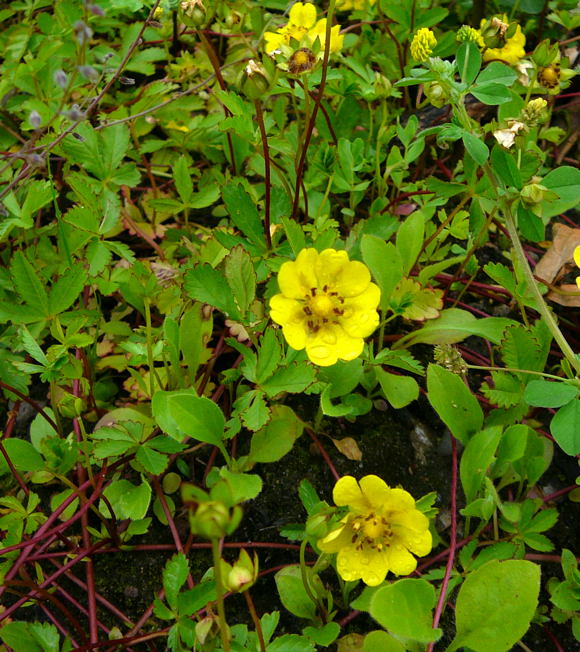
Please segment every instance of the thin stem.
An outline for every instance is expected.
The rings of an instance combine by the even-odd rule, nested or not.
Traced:
[[[536,375],[557,380],[566,383],[567,379],[554,375],[542,372],[534,371],[530,370],[506,367],[484,366],[473,365],[467,364],[468,368],[473,369],[483,370],[490,371],[506,371],[512,373],[522,373]]]
[[[225,652],[230,652],[230,641],[229,630],[225,615],[223,581],[221,575],[221,567],[220,563],[221,559],[220,550],[219,539],[215,538],[211,540],[212,545],[212,549],[214,568],[214,575],[216,583],[216,596],[218,615],[222,644]]]
[[[451,436],[452,452],[452,468],[450,512],[451,510],[451,522],[450,543],[445,573],[440,590],[439,598],[437,603],[433,620],[433,629],[437,628],[444,608],[447,591],[453,567],[457,545],[457,475],[457,447],[455,438]],[[427,648],[427,652],[432,652],[434,645],[433,641]]]
[[[307,539],[305,539],[301,542],[300,551],[300,566],[301,576],[304,588],[309,598],[320,611],[324,622],[325,623],[327,619],[327,611],[312,591],[308,575],[308,570],[305,559],[305,550],[308,543]]]
[[[150,395],[152,399],[155,392],[154,364],[152,340],[152,325],[151,318],[150,301],[148,297],[144,297],[144,303],[146,326],[146,342],[150,381]]]
[[[271,249],[272,245],[270,227],[270,212],[271,190],[271,170],[269,149],[261,102],[258,98],[255,102],[256,115],[261,136],[262,142],[265,171],[265,201],[264,228],[267,248]]]
[[[249,611],[255,626],[260,648],[260,652],[266,652],[266,646],[262,629],[261,622],[257,614],[254,603],[249,590],[246,590],[244,594]]]

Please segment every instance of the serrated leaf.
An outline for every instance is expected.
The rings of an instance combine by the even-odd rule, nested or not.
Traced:
[[[173,172],[174,182],[179,195],[183,203],[187,204],[193,195],[193,183],[186,158],[182,155],[177,160],[174,165]]]
[[[244,316],[255,297],[256,283],[256,273],[250,256],[242,246],[238,245],[232,249],[225,259],[225,265],[224,269],[226,279],[231,290],[239,310],[240,315]]]
[[[207,303],[219,309],[234,319],[241,319],[240,313],[235,303],[232,291],[226,279],[221,273],[206,263],[195,267],[186,273],[184,284],[185,289],[191,297],[203,303]]]
[[[250,241],[262,250],[265,250],[265,238],[262,225],[256,206],[249,195],[243,188],[241,184],[232,182],[224,187],[222,191],[222,196],[227,209],[234,224],[238,229],[248,237]]]
[[[37,362],[45,366],[49,366],[49,362],[46,356],[38,344],[25,326],[22,326],[20,330],[20,334],[23,346],[27,353]]]
[[[41,311],[44,316],[49,316],[49,302],[48,295],[44,286],[41,282],[33,267],[22,252],[19,250],[14,253],[12,258],[11,269],[11,274],[17,291],[21,298],[28,304]]]
[[[510,373],[501,371],[492,371],[491,373],[494,386],[492,387],[486,383],[483,384],[481,390],[485,397],[493,404],[503,408],[509,408],[519,404],[523,396],[524,386],[521,380],[516,376]]]
[[[544,361],[542,357],[539,343],[527,329],[521,325],[513,325],[506,328],[501,342],[502,358],[506,366],[516,369],[521,369],[535,371],[542,371],[544,366]]]
[[[169,458],[165,455],[154,450],[145,443],[137,449],[136,459],[145,469],[145,470],[153,475],[159,475],[166,469],[169,463]]]
[[[163,571],[163,585],[165,592],[165,596],[171,608],[175,611],[177,608],[177,597],[180,590],[185,583],[189,572],[189,564],[187,559],[183,553],[177,553],[172,558],[167,561]]]
[[[79,297],[86,282],[87,275],[85,269],[79,265],[67,271],[60,278],[51,288],[49,299],[50,315],[56,315],[68,310]]]

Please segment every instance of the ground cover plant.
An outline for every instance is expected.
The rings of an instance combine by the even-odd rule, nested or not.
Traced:
[[[579,499],[577,458],[580,453],[580,239],[574,74],[580,17],[572,0],[425,1],[337,0],[292,3],[286,0],[18,0],[2,6],[0,101],[0,380],[3,427],[0,443],[0,650],[20,652],[199,650],[294,652],[328,649],[344,652],[573,650],[580,640],[580,576],[574,551]]]

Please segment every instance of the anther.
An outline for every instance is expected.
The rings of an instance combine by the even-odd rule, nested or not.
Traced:
[[[307,315],[312,315],[312,311],[307,305],[305,308],[304,306],[303,312]]]

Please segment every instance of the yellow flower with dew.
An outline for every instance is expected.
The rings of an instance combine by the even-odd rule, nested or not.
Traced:
[[[580,268],[580,246],[577,246],[574,251],[574,261],[576,265]],[[580,289],[580,276],[579,275],[576,279],[576,283]]]
[[[327,19],[323,18],[318,21],[314,27],[308,33],[308,39],[313,43],[318,38],[320,42],[320,48],[323,52],[326,42]],[[340,25],[336,25],[331,28],[330,44],[329,51],[333,53],[339,52],[342,48],[344,39],[344,35],[340,34]]]
[[[486,62],[493,60],[501,60],[512,65],[518,64],[520,60],[526,56],[525,49],[526,38],[519,25],[517,25],[514,35],[506,39],[504,44],[500,47],[494,47],[485,49],[483,53],[483,61]],[[508,27],[506,22],[508,17],[504,15],[502,19],[497,18],[493,18],[490,23],[492,28],[497,27],[498,36],[503,37]],[[481,22],[481,28],[484,28],[488,21],[484,19]]]
[[[325,553],[337,553],[337,572],[346,581],[363,580],[368,586],[376,586],[382,583],[389,571],[397,575],[408,575],[416,569],[417,561],[413,555],[424,556],[431,552],[432,542],[428,518],[418,509],[412,496],[402,488],[391,488],[377,475],[368,475],[357,481],[351,476],[344,476],[338,480],[333,491],[333,499],[337,506],[348,506],[348,513],[341,521],[339,527],[317,542],[318,547]]]
[[[373,6],[376,2],[376,0],[337,0],[336,9],[341,11],[354,10],[361,10],[365,9],[368,5]]]
[[[300,251],[295,261],[284,262],[278,274],[278,282],[281,292],[270,299],[271,319],[282,327],[284,336],[290,346],[297,350],[305,349],[308,357],[313,363],[322,366],[330,366],[341,360],[353,360],[362,353],[365,338],[373,333],[379,323],[377,308],[380,300],[380,289],[372,282],[369,270],[362,262],[350,261],[347,252],[327,249],[319,253],[311,247]]]
[[[422,63],[428,60],[433,52],[433,48],[437,45],[437,41],[432,31],[427,28],[420,28],[413,38],[410,48],[412,57],[418,62]]]

